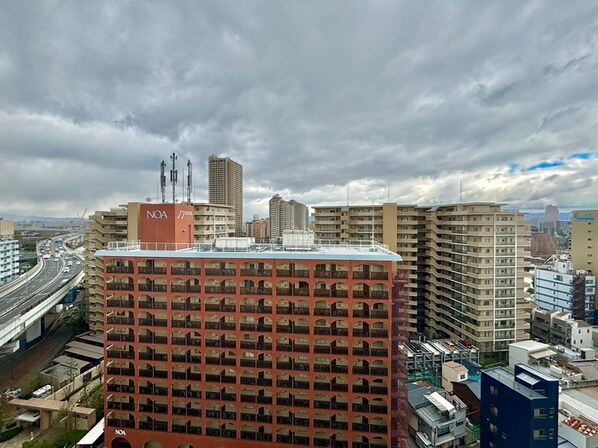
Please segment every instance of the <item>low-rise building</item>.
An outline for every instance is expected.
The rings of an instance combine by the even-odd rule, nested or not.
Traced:
[[[543,374],[524,364],[516,364],[513,373],[502,366],[482,371],[481,384],[481,448],[553,448],[557,447],[559,380]]]
[[[453,382],[464,381],[468,379],[468,369],[463,365],[453,361],[449,361],[442,364],[442,387],[449,392],[453,393]]]
[[[540,360],[546,359],[556,355],[556,351],[551,348],[549,344],[538,342],[539,341],[528,340],[510,344],[509,347],[509,367],[512,371],[517,363],[529,364],[534,364],[540,362]]]
[[[453,394],[457,396],[467,407],[467,417],[470,423],[474,425],[480,425],[481,394],[481,386],[479,380],[466,379],[468,380],[454,382],[452,383],[453,390]]]
[[[570,313],[556,310],[546,311],[538,308],[532,311],[531,322],[531,332],[533,338],[552,345],[559,345],[573,349],[593,348],[593,329],[586,321],[573,319]]]
[[[410,413],[409,426],[409,432],[418,447],[433,447],[452,448],[465,446],[466,436],[466,407],[460,399],[444,390],[431,386],[427,387],[417,384],[410,384],[408,388],[408,397]]]

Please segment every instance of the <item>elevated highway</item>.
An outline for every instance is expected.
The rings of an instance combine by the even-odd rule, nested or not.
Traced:
[[[30,274],[15,281],[13,285],[0,291],[0,354],[14,351],[19,348],[18,338],[33,327],[33,334],[41,334],[40,321],[44,315],[50,311],[63,299],[66,294],[82,280],[83,276],[82,256],[76,254],[68,255],[64,253],[61,257],[41,258],[38,264]]]

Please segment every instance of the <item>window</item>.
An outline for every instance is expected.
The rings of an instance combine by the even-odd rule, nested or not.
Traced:
[[[547,412],[545,408],[537,408],[535,409],[534,410],[534,418],[545,418],[548,416]]]
[[[490,432],[494,434],[496,434],[498,432],[498,428],[494,424],[490,423]]]
[[[493,396],[498,396],[498,389],[494,386],[490,386],[490,394]]]
[[[495,406],[491,406],[490,409],[491,414],[495,416],[498,416],[499,412],[497,407]]]
[[[545,429],[536,429],[535,431],[534,429],[533,436],[534,440],[547,440],[548,438],[548,431]]]

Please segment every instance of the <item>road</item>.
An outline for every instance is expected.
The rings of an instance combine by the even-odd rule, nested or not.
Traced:
[[[59,257],[55,257],[41,260],[43,267],[41,271],[33,278],[16,290],[1,297],[0,298],[0,327],[11,321],[15,317],[32,305],[44,298],[74,277],[82,270],[82,263],[80,259],[74,256],[66,255]],[[69,272],[65,272],[65,267],[68,267]],[[71,266],[66,266],[71,262]]]
[[[24,351],[19,351],[2,358],[0,362],[0,391],[10,388],[18,387],[23,388],[56,356],[70,338],[72,334],[72,327],[68,325],[62,325],[59,329],[46,337],[39,343],[32,347]]]

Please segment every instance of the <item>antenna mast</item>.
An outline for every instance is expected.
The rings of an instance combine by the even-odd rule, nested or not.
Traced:
[[[165,192],[166,184],[166,179],[165,174],[166,162],[163,160],[160,165],[160,181],[159,186],[161,189],[162,203],[166,202]]]
[[[176,185],[178,178],[178,173],[176,169],[176,160],[178,159],[177,155],[173,152],[170,157],[172,161],[172,168],[170,171],[170,180],[172,184],[173,202],[173,204],[176,203]]]
[[[190,160],[188,160],[187,165],[187,199],[189,204],[192,204],[191,197],[193,189],[192,174],[192,164]]]

